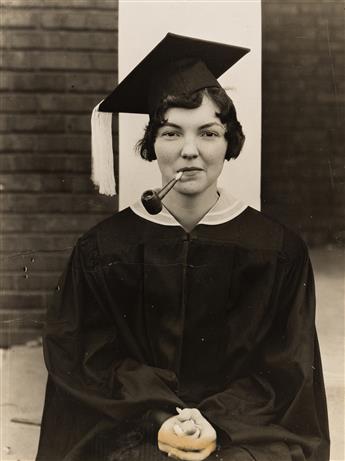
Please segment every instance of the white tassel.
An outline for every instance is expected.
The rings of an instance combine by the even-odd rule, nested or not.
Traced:
[[[112,113],[100,112],[99,109],[100,102],[93,110],[91,120],[92,153],[91,178],[93,182],[99,189],[99,193],[104,194],[109,196],[116,195],[113,159],[112,134]]]

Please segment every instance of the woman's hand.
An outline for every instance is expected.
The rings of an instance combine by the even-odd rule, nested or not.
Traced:
[[[171,457],[178,459],[189,461],[201,461],[208,457],[216,448],[216,432],[209,422],[204,418],[198,409],[192,409],[188,408],[181,410],[177,408],[178,414],[166,420],[162,425],[158,433],[158,446],[161,451],[165,452]]]

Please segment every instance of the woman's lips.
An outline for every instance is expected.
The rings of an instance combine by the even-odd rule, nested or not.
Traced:
[[[183,172],[183,174],[180,180],[181,181],[183,182],[189,178],[195,177],[199,176],[199,173],[205,170],[201,169],[202,168],[194,168],[188,167],[190,168],[185,168],[178,170],[181,172]]]
[[[182,168],[178,170],[176,171],[178,172],[187,172],[202,171],[202,168],[194,167],[184,167],[186,168]]]

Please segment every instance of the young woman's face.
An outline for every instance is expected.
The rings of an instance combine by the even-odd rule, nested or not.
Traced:
[[[208,189],[217,189],[217,180],[222,170],[228,143],[225,138],[225,127],[215,113],[220,111],[213,101],[204,95],[202,103],[199,107],[194,109],[176,108],[169,108],[165,115],[166,123],[158,130],[154,146],[164,185],[180,171],[184,171],[182,178],[174,187],[175,191],[184,194],[196,194],[201,193]]]

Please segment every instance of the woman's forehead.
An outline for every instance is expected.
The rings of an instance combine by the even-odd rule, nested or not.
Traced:
[[[196,108],[191,108],[173,107],[168,109],[164,115],[165,123],[170,123],[181,126],[188,125],[201,125],[213,123],[221,124],[223,126],[217,114],[220,110],[216,104],[208,97],[205,95],[200,106]]]

